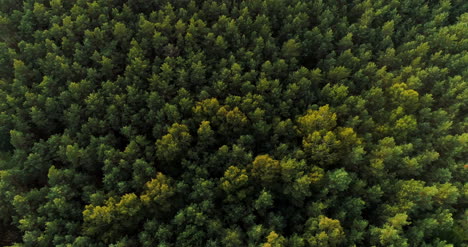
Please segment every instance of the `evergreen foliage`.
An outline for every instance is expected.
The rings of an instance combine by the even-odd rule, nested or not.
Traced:
[[[463,0],[374,0],[333,1],[325,0],[177,0],[0,0],[0,246],[204,246],[295,247],[318,246],[468,246],[468,2]]]

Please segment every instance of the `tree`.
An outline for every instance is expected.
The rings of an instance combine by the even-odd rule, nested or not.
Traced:
[[[190,143],[191,139],[191,135],[188,133],[188,129],[186,125],[180,124],[175,123],[169,128],[168,133],[156,142],[156,153],[159,158],[164,161],[169,162],[178,160],[183,153],[185,148],[187,148]]]
[[[255,159],[252,164],[252,171],[251,169],[252,176],[260,180],[263,185],[268,185],[276,182],[279,178],[281,170],[280,163],[279,161],[273,159],[268,155],[260,155],[255,158]]]
[[[306,228],[304,236],[306,240],[310,245],[331,246],[336,246],[340,244],[344,241],[345,237],[343,229],[340,224],[338,220],[331,219],[322,215],[317,218],[310,218],[306,223]]]

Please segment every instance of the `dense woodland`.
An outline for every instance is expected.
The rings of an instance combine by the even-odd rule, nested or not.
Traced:
[[[260,247],[353,246],[435,247],[468,246],[468,2],[463,0],[352,0],[173,0],[0,0],[0,245],[43,247],[205,246]]]

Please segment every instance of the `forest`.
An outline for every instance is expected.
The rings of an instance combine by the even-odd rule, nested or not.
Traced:
[[[349,247],[468,247],[468,2],[464,0],[42,0],[0,0],[0,246],[23,247],[132,247],[219,247]]]

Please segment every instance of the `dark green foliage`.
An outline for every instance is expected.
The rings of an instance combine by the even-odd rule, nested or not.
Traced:
[[[419,0],[383,1],[227,0],[131,1],[109,0],[0,0],[0,246],[261,246],[266,247],[353,246],[468,246],[468,4],[462,0],[423,1]]]

